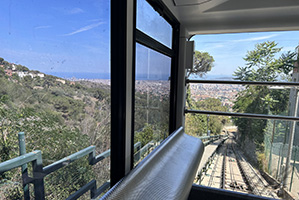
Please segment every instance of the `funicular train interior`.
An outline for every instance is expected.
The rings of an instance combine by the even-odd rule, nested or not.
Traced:
[[[198,166],[204,152],[204,145],[200,139],[192,137],[184,133],[185,119],[185,113],[242,117],[264,119],[281,119],[276,116],[231,113],[191,110],[187,110],[185,106],[186,96],[186,85],[198,81],[186,79],[186,70],[193,67],[194,43],[190,41],[194,35],[203,34],[215,34],[299,30],[299,0],[293,0],[193,0],[110,0],[110,56],[111,78],[111,144],[109,153],[96,155],[93,147],[86,150],[84,155],[89,155],[88,161],[92,165],[107,157],[110,157],[110,181],[99,187],[93,181],[87,184],[68,198],[75,199],[90,191],[91,199],[235,199],[270,199],[265,197],[206,187],[193,184],[197,171]],[[135,132],[138,125],[137,119],[144,116],[136,111],[137,101],[140,97],[135,94],[143,66],[144,62],[157,67],[151,68],[158,78],[166,77],[166,91],[164,95],[168,100],[163,111],[166,115],[167,126],[158,125],[163,116],[157,116],[157,126],[161,133],[156,141],[152,152],[142,160],[136,163],[136,149]],[[44,183],[41,174],[48,174],[62,167],[67,160],[63,160],[45,167],[40,162],[40,153],[36,151],[29,153],[17,158],[1,164],[1,173],[22,166],[26,163],[32,162],[33,178],[28,178],[24,185],[33,184],[35,199],[45,199]],[[284,120],[299,121],[295,114],[295,117],[285,116]],[[70,162],[82,156],[78,154],[68,158]],[[284,85],[293,86],[298,86],[298,83],[291,82]],[[153,103],[149,110],[160,109]],[[160,58],[155,60],[149,60],[154,55]],[[255,84],[247,82],[243,84]]]

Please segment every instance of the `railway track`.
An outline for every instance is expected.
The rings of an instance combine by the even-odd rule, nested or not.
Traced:
[[[278,198],[275,191],[253,167],[247,161],[242,152],[238,150],[234,141],[233,138],[228,138],[218,150],[213,160],[202,177],[200,184],[211,187],[220,188],[233,191],[246,193],[269,197],[274,198]]]

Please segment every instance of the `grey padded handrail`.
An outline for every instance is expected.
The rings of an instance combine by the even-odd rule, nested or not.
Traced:
[[[153,151],[135,168],[126,176],[113,187],[101,198],[102,200],[115,199],[126,199],[159,200],[178,200],[187,199],[193,183],[204,149],[204,145],[200,139],[185,134],[182,127],[173,133],[165,140]]]

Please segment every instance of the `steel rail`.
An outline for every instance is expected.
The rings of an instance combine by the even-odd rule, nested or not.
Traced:
[[[270,115],[260,114],[242,113],[225,112],[215,111],[196,110],[189,109],[185,109],[185,113],[201,114],[218,115],[224,116],[241,117],[245,118],[262,119],[272,119],[276,120],[293,121],[299,121],[299,117],[287,116]]]
[[[237,183],[237,182],[234,175],[233,170],[232,162],[230,161],[232,156],[231,153],[232,149],[231,151],[232,147],[231,149],[231,143],[228,147],[229,151],[230,150],[229,152],[230,156],[229,154],[230,159],[228,160],[229,168],[230,177],[231,181],[230,185]],[[236,187],[233,187],[233,189],[234,191]]]
[[[257,185],[261,182],[258,182],[261,181],[262,183],[264,188],[264,184],[260,178],[258,176],[255,171],[254,171],[249,167],[250,165],[245,160],[245,162],[247,165],[247,167],[245,167],[243,162],[244,162],[243,158],[240,154],[238,150],[237,152],[234,148],[234,150],[237,157],[238,155],[240,166],[244,172],[244,175],[248,181],[248,182],[251,186],[252,190],[253,188],[252,193],[254,194],[262,196],[263,189],[259,189],[259,185]],[[259,181],[257,182],[258,181],[254,182],[254,178],[258,177],[256,178],[258,178]],[[250,172],[246,169],[250,168],[252,173],[250,175]],[[252,175],[253,172],[253,177]],[[248,173],[245,173],[246,172]]]
[[[240,163],[243,169],[244,168],[244,164],[247,165],[247,168],[245,166],[244,172],[248,172],[250,171],[253,173],[253,177],[248,177],[249,182],[253,185],[254,190],[252,192],[257,195],[264,196],[262,195],[267,195],[272,197],[273,198],[277,198],[277,196],[273,195],[273,191],[269,190],[268,188],[269,184],[267,185],[263,182],[266,182],[260,176],[254,169],[251,165],[242,154],[238,151],[236,151],[236,155],[239,157],[242,162],[240,162]],[[259,180],[254,183],[253,180],[253,179],[256,178]],[[259,193],[257,194],[255,193],[256,190]],[[245,170],[248,169],[249,168],[250,170]],[[247,176],[246,173],[245,175]]]
[[[217,157],[216,161],[215,161],[211,175],[208,183],[208,186],[211,187],[213,181],[214,175],[218,164],[219,156],[220,158],[219,154],[216,153],[215,155],[214,153],[214,157],[216,155]]]
[[[237,165],[242,176],[244,182],[247,186],[249,191],[253,192],[254,189],[253,188],[249,181],[248,177],[246,175],[245,171],[242,167],[240,161],[237,156],[236,152],[231,142],[231,147],[234,154],[235,154],[235,158],[237,163]]]
[[[221,84],[238,85],[247,85],[264,86],[284,86],[285,89],[287,89],[295,87],[299,87],[299,83],[297,82],[271,82],[253,81],[232,81],[214,80],[202,80],[186,79],[186,83],[189,84],[189,83],[204,84]]]
[[[226,163],[226,159],[227,149],[227,145],[226,143],[225,148],[223,155],[222,169],[221,172],[221,183],[220,185],[221,189],[225,189],[225,179]]]

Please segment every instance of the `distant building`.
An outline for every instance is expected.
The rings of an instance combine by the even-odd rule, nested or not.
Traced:
[[[35,77],[35,74],[30,73],[26,72],[17,72],[18,76],[22,78],[24,78],[26,76],[31,76],[31,78]]]
[[[64,80],[60,79],[56,79],[57,82],[62,82],[60,83],[65,84],[67,82]]]
[[[41,78],[44,78],[45,75],[42,73],[38,73],[37,76]]]
[[[11,69],[6,69],[5,72],[7,76],[12,76],[13,72]]]
[[[43,87],[39,86],[34,86],[33,89],[41,89],[39,90],[44,89]]]
[[[33,78],[37,76],[43,78],[45,75],[42,73],[35,74],[28,72],[30,73],[26,72],[15,72],[17,73],[19,77],[24,78],[26,76],[31,76],[31,78]]]
[[[17,72],[18,76],[22,78],[25,78],[23,77],[28,76],[28,72]]]

